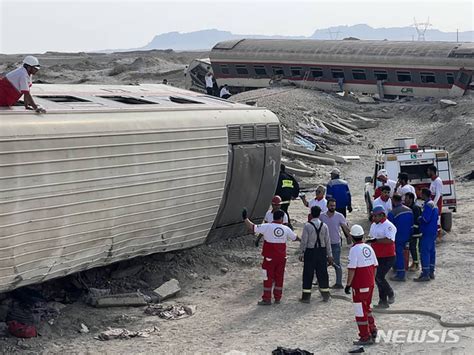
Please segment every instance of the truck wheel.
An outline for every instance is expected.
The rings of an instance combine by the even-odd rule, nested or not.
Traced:
[[[442,229],[448,232],[450,232],[452,227],[452,212],[448,212],[446,213],[442,213],[441,216],[441,225]]]

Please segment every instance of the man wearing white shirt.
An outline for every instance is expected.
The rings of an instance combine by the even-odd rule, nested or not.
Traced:
[[[211,72],[208,72],[205,77],[205,81],[206,89],[207,94],[212,96],[213,94],[213,76]]]
[[[397,183],[394,181],[389,179],[387,170],[383,169],[381,169],[377,174],[377,180],[382,183],[382,186],[389,186],[390,188],[390,197],[392,197],[396,187]]]
[[[441,227],[441,218],[443,203],[443,182],[438,175],[436,166],[432,165],[427,168],[427,173],[431,180],[429,189],[431,192],[431,198],[434,203],[438,209],[438,233],[437,238],[440,242],[442,238]]]
[[[415,202],[416,200],[416,191],[414,187],[412,185],[408,184],[408,174],[404,173],[399,173],[398,177],[398,181],[397,183],[395,192],[401,196],[402,198],[402,202],[406,201],[405,200],[405,194],[409,192],[411,192],[415,197]]]
[[[228,91],[228,87],[226,83],[221,89],[220,92],[220,98],[227,99],[232,96],[231,95],[231,94],[229,90]]]
[[[373,205],[374,209],[377,206],[382,206],[386,212],[387,213],[391,211],[392,209],[392,205],[390,195],[390,190],[391,190],[389,186],[385,185],[380,188],[381,192],[381,194],[378,198],[374,200]]]

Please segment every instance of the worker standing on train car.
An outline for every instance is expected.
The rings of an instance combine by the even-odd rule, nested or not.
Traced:
[[[214,82],[212,73],[210,71],[206,74],[205,79],[206,92],[207,94],[212,96],[213,94],[213,88]]]
[[[420,248],[422,271],[421,275],[417,278],[413,280],[419,282],[424,281],[429,281],[435,278],[436,244],[438,213],[438,208],[432,199],[431,201],[431,191],[428,189],[422,189],[421,197],[425,201],[424,204],[422,214],[418,219],[419,224],[422,235],[420,243]]]
[[[346,210],[350,213],[352,212],[351,195],[348,184],[345,180],[340,179],[340,169],[335,168],[330,172],[331,178],[326,187],[326,199],[333,198],[336,200],[336,211],[342,214],[346,218]]]
[[[414,215],[412,210],[408,207],[402,204],[402,197],[398,194],[394,194],[392,198],[392,203],[393,209],[388,214],[388,218],[395,226],[397,231],[395,237],[396,257],[395,266],[397,274],[389,279],[393,281],[406,281],[405,262],[405,250],[413,233],[414,221]]]
[[[333,260],[330,240],[328,226],[319,219],[321,211],[319,206],[313,206],[311,210],[312,220],[305,224],[301,238],[299,260],[304,262],[303,273],[303,282],[301,303],[310,303],[311,295],[312,283],[315,272],[318,281],[319,289],[325,303],[330,299],[329,278],[327,269],[328,265],[332,265]]]
[[[299,195],[300,188],[298,183],[293,176],[286,172],[286,168],[284,164],[281,164],[279,177],[275,194],[281,197],[282,199],[281,209],[287,214],[289,223],[288,226],[293,230],[291,223],[290,217],[288,213],[288,209],[290,205],[292,199],[296,199]]]
[[[286,253],[286,243],[288,238],[294,241],[299,240],[295,233],[288,227],[283,224],[284,212],[280,210],[275,211],[273,215],[274,219],[271,223],[267,223],[256,225],[247,218],[247,211],[245,208],[242,213],[242,217],[247,227],[255,234],[263,234],[264,240],[262,255],[264,259],[262,265],[262,271],[264,279],[263,286],[263,293],[262,298],[257,305],[271,305],[272,293],[272,289],[275,304],[279,304],[282,297],[285,267],[287,258]]]
[[[377,329],[372,313],[371,305],[376,273],[378,262],[374,251],[371,246],[363,242],[364,232],[363,228],[359,225],[353,225],[350,232],[354,244],[350,250],[348,260],[348,272],[345,293],[349,295],[352,287],[352,296],[356,321],[359,331],[359,340],[354,342],[354,345],[372,345],[374,339],[377,335]]]
[[[25,108],[34,110],[38,113],[46,113],[46,110],[35,103],[30,93],[30,88],[32,85],[32,75],[36,74],[40,67],[38,59],[33,56],[25,56],[22,66],[8,73],[2,78],[0,78],[0,106],[13,106],[21,97],[23,94]]]
[[[432,165],[427,168],[427,173],[431,180],[429,189],[431,192],[431,198],[436,206],[437,206],[439,218],[438,216],[438,222],[437,241],[441,241],[442,239],[441,220],[440,222],[442,212],[443,202],[443,182],[438,175],[436,166]]]

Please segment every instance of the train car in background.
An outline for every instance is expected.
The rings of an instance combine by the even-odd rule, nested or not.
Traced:
[[[254,219],[263,218],[275,189],[279,172],[281,149],[280,125],[276,116],[268,110],[228,102],[224,100],[163,85],[118,86],[92,85],[35,85],[32,91],[35,101],[48,110],[46,115],[36,115],[20,106],[0,109],[0,292],[138,256],[192,247],[225,236],[242,235],[241,208],[245,205]]]
[[[377,94],[381,97],[406,96],[441,97],[455,97],[464,95],[470,86],[474,67],[474,43],[430,42],[404,42],[382,41],[348,40],[332,41],[312,40],[252,39],[241,39],[217,43],[211,50],[210,59],[215,78],[220,86],[227,84],[234,92],[266,87],[277,81],[288,84],[297,83],[309,88],[315,88],[327,91],[351,91],[372,94]]]

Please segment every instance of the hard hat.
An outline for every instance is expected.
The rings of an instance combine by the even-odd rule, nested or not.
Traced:
[[[350,232],[351,236],[356,237],[362,237],[364,235],[364,231],[362,227],[363,226],[357,225],[353,225],[351,228]]]
[[[282,202],[282,200],[280,196],[276,195],[272,198],[272,199],[271,203],[276,205],[280,205]]]
[[[33,67],[39,68],[40,66],[38,59],[36,57],[29,55],[31,56],[26,56],[23,61],[23,64],[26,64]]]
[[[382,176],[387,177],[388,177],[388,174],[386,169],[382,169],[378,171],[377,176],[378,177]]]
[[[337,168],[333,168],[335,169],[332,169],[330,173],[336,175],[340,175],[340,170]]]
[[[372,212],[375,215],[382,213],[386,214],[386,211],[384,207],[380,205],[373,207]]]

